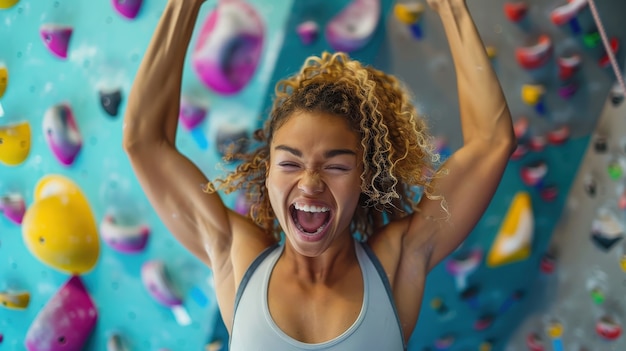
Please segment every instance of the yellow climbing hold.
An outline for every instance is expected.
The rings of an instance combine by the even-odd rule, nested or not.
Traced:
[[[27,122],[20,122],[20,123],[4,126],[0,126],[0,163],[11,166],[15,166],[21,164],[29,155],[31,147],[31,133],[30,124]]]
[[[8,84],[8,70],[5,64],[1,62],[0,63],[0,97],[1,99],[6,91]]]
[[[25,309],[28,307],[30,300],[30,294],[27,292],[13,292],[3,291],[5,292],[0,291],[0,306],[10,309]]]
[[[494,267],[526,259],[530,254],[531,247],[534,230],[534,217],[532,212],[531,199],[529,193],[525,192],[518,192],[514,197],[489,253],[486,260],[487,266]]]
[[[20,1],[18,0],[0,0],[0,9],[7,9],[15,5]]]
[[[620,260],[620,266],[623,271],[626,272],[626,255],[623,255]]]
[[[545,92],[545,88],[541,85],[531,84],[526,84],[522,86],[521,97],[524,103],[533,106],[537,105],[541,100]]]
[[[423,4],[415,2],[416,3],[399,3],[394,6],[394,14],[399,21],[404,24],[410,25],[416,23],[421,17],[421,16],[425,10],[425,8]]]
[[[44,263],[60,271],[71,274],[80,274],[90,271],[95,265],[99,257],[100,247],[96,221],[86,197],[73,181],[60,175],[49,175],[42,178],[35,187],[34,201],[25,214],[22,226],[23,238],[27,247],[34,256]]]
[[[491,59],[495,58],[497,54],[497,49],[493,46],[486,46],[485,48],[488,58]]]
[[[550,339],[557,339],[561,337],[563,333],[563,326],[560,322],[556,321],[551,321],[548,325],[546,329],[546,333]]]

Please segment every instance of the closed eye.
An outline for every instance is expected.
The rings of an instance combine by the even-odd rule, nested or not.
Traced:
[[[300,167],[299,164],[292,162],[281,162],[278,164],[281,168],[288,169],[297,169]]]
[[[339,171],[349,171],[350,169],[349,167],[338,165],[331,165],[326,167],[326,169],[330,170]]]

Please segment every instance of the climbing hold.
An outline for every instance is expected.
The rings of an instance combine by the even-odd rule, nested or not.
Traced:
[[[550,274],[554,272],[556,265],[556,254],[553,250],[548,251],[550,252],[545,253],[541,260],[540,265],[540,269],[542,273],[546,274]]]
[[[143,264],[141,270],[141,279],[144,286],[155,301],[166,307],[171,308],[178,323],[183,326],[191,324],[191,320],[187,312],[183,306],[183,302],[178,292],[174,288],[172,283],[166,270],[165,264],[159,260],[151,260]]]
[[[30,153],[31,147],[31,133],[30,124],[25,121],[20,123],[4,126],[0,126],[0,163],[10,166],[16,166],[24,162]]]
[[[625,94],[621,87],[617,82],[616,84],[614,84],[609,93],[609,95],[612,105],[615,107],[619,106],[624,100]]]
[[[343,10],[332,18],[326,26],[325,33],[326,38],[331,47],[336,51],[350,52],[358,50],[364,47],[371,39],[378,25],[381,15],[381,7],[380,0],[352,0]]]
[[[449,334],[450,335],[446,335],[439,338],[434,341],[434,345],[437,350],[446,350],[453,345],[455,341],[455,337],[453,335]]]
[[[548,167],[546,162],[542,160],[532,161],[534,162],[529,163],[522,168],[520,172],[521,178],[524,184],[531,187],[540,186],[546,175],[548,171]]]
[[[39,260],[57,270],[70,274],[82,274],[91,270],[95,265],[98,259],[100,250],[96,222],[87,199],[78,186],[71,179],[58,175],[46,175],[37,183],[34,194],[34,202],[27,210],[24,216],[22,227],[23,238],[27,248]]]
[[[523,144],[519,143],[514,151],[511,156],[511,160],[518,160],[522,158],[523,156],[527,154],[528,150],[528,148]]]
[[[552,349],[555,351],[563,351],[563,342],[561,338],[563,337],[563,324],[558,321],[554,320],[549,322],[546,328],[546,333],[552,342]]]
[[[7,9],[15,5],[20,1],[18,0],[0,0],[0,9]]]
[[[547,134],[547,138],[550,143],[554,145],[560,145],[567,141],[570,135],[570,130],[568,126],[566,125],[561,126],[561,127],[554,129]]]
[[[524,84],[521,89],[521,98],[523,102],[530,106],[534,106],[537,113],[542,114],[545,112],[545,109],[543,101],[543,97],[546,91],[543,85],[535,84]]]
[[[605,208],[601,208],[598,212],[597,217],[592,221],[591,237],[592,241],[597,247],[603,251],[608,251],[624,237],[624,228],[620,222],[612,212]]]
[[[491,59],[495,58],[497,55],[497,49],[493,46],[486,46],[485,48],[488,58]]]
[[[103,109],[108,115],[112,117],[116,117],[119,112],[119,108],[122,101],[122,93],[120,88],[114,88],[116,89],[106,90],[103,89],[99,91],[100,101],[101,105]]]
[[[609,67],[610,63],[610,59],[608,53],[605,53],[600,59],[598,62],[599,66],[603,68]],[[611,38],[610,41],[610,45],[612,53],[616,55],[619,49],[619,42],[617,38]]]
[[[597,136],[594,140],[594,148],[595,152],[600,153],[606,153],[608,150],[608,141],[607,137],[603,136]]]
[[[479,346],[478,351],[492,351],[495,341],[492,339],[487,339],[489,340],[484,340]]]
[[[612,180],[616,181],[622,178],[624,174],[625,168],[626,170],[626,160],[622,158],[621,158],[610,160],[607,166],[607,172],[609,176]]]
[[[314,21],[310,20],[301,23],[297,26],[296,31],[301,41],[305,45],[309,45],[316,41],[318,37],[319,33],[319,25]]]
[[[577,91],[579,87],[577,83],[573,82],[570,82],[558,88],[558,95],[562,98],[566,100],[571,98]]]
[[[595,48],[601,40],[601,36],[600,36],[599,32],[595,31],[583,35],[583,42],[587,48]]]
[[[530,139],[529,137],[528,145],[530,150],[534,152],[538,152],[542,151],[545,147],[547,143],[547,139],[546,136],[542,135],[533,135]]]
[[[16,292],[12,291],[0,291],[0,306],[10,309],[22,310],[27,308],[29,304],[30,300],[30,293],[25,291]]]
[[[558,194],[558,188],[556,184],[545,184],[547,185],[543,185],[540,189],[540,196],[544,201],[548,202],[553,201],[557,198]]]
[[[8,84],[9,75],[8,74],[8,69],[4,63],[0,61],[0,97],[1,99],[4,95],[6,91]]]
[[[40,35],[47,49],[54,55],[62,59],[66,59],[68,54],[69,44],[73,31],[72,27],[54,24],[43,24],[40,29]]]
[[[594,303],[599,305],[600,304],[604,303],[604,302],[606,298],[604,293],[602,289],[598,287],[594,287],[590,292],[591,297]]]
[[[524,138],[527,134],[529,127],[529,123],[530,125],[528,118],[524,116],[523,116],[515,120],[513,127],[514,129],[514,136],[515,134],[517,140],[520,140]]]
[[[462,291],[460,296],[461,300],[469,304],[473,309],[477,309],[480,307],[479,304],[478,293],[479,295],[479,288],[476,286],[471,286]]]
[[[573,33],[576,34],[580,33],[580,26],[577,21],[576,17],[581,10],[587,5],[587,0],[569,0],[567,4],[560,6],[556,8],[552,11],[550,16],[552,21],[555,25],[560,26],[569,23]]]
[[[79,276],[72,276],[46,304],[29,327],[25,340],[25,346],[29,351],[46,350],[82,350],[96,324],[98,317],[98,312]]]
[[[166,307],[171,307],[179,305],[183,302],[179,295],[174,289],[166,270],[163,262],[159,260],[152,260],[143,264],[141,270],[141,278],[144,286],[155,300]]]
[[[532,241],[534,230],[534,215],[533,217],[530,195],[526,192],[518,192],[514,197],[504,219],[489,253],[486,262],[487,266],[494,267],[526,259],[530,254]]]
[[[524,2],[519,1],[511,2],[513,1],[508,1],[504,3],[503,9],[504,7],[504,12],[506,16],[510,21],[514,22],[518,22],[522,20],[526,16],[528,9],[528,5]]]
[[[182,98],[179,111],[179,120],[181,124],[185,129],[185,130],[190,131],[195,128],[202,123],[207,115],[207,108],[198,103],[187,98]]]
[[[46,112],[43,118],[43,129],[45,138],[48,145],[53,154],[62,165],[67,166],[72,165],[82,146],[82,138],[75,118],[71,108],[68,104],[63,103],[50,107]]]
[[[216,139],[218,153],[224,158],[231,161],[231,158],[237,158],[239,154],[245,152],[249,144],[249,138],[248,133],[245,127],[227,123],[223,123],[218,127]]]
[[[128,19],[134,19],[138,14],[141,8],[142,0],[112,0],[112,4],[117,13],[124,17]]]
[[[598,186],[595,175],[588,174],[585,178],[583,182],[583,186],[587,195],[591,197],[595,197],[597,195],[598,191]]]
[[[248,200],[248,196],[247,192],[241,191],[239,191],[236,198],[235,203],[234,210],[238,213],[244,216],[248,215],[250,211],[250,201]]]
[[[421,39],[423,35],[422,34],[420,20],[425,10],[425,8],[423,4],[416,2],[410,3],[397,3],[394,7],[394,13],[398,21],[408,26],[411,32],[416,39]]]
[[[579,70],[582,61],[581,56],[577,54],[573,54],[573,55],[565,57],[558,57],[557,62],[559,69],[559,78],[562,80],[567,80],[573,76],[575,72]]]
[[[150,232],[150,228],[144,224],[124,225],[116,222],[115,218],[111,215],[106,215],[102,221],[100,227],[100,231],[103,241],[116,251],[123,253],[127,253],[131,254],[143,251],[147,243]]]
[[[465,289],[467,285],[467,276],[476,270],[481,263],[483,255],[480,249],[476,248],[466,252],[452,256],[446,263],[446,270],[454,276],[457,290],[461,291]]]
[[[479,317],[474,323],[474,330],[479,331],[485,330],[486,329],[491,326],[495,317],[493,315],[487,314]]]
[[[543,342],[540,336],[536,333],[531,333],[527,336],[526,340],[526,344],[530,351],[545,351],[544,343]]]
[[[444,303],[443,299],[439,297],[434,297],[430,302],[430,307],[436,312],[440,315],[445,315],[450,311],[446,304]]]
[[[110,335],[108,339],[107,340],[106,350],[109,351],[127,351],[127,348],[125,347],[121,337],[118,333],[113,333],[115,334]]]
[[[522,298],[525,294],[523,290],[516,290],[503,302],[498,311],[499,314],[502,314],[506,312],[518,301]]]
[[[246,86],[253,76],[261,59],[263,49],[265,28],[260,15],[253,7],[243,0],[224,0],[218,2],[216,7],[209,15],[203,25],[191,57],[193,69],[200,80],[205,86],[219,94],[228,95],[239,92]]]
[[[515,52],[516,58],[521,67],[528,69],[535,69],[541,67],[549,61],[552,51],[552,41],[548,35],[540,35],[536,44],[531,46],[516,48]]]
[[[0,212],[2,212],[7,219],[16,224],[21,225],[26,209],[25,201],[22,195],[18,193],[9,193],[0,197]]]
[[[596,331],[598,335],[606,340],[610,341],[614,341],[620,337],[622,332],[622,328],[620,324],[613,318],[609,316],[605,315],[600,318],[596,323]]]
[[[624,256],[623,254],[621,258],[620,259],[620,267],[622,270],[622,271],[626,272],[626,253]]]

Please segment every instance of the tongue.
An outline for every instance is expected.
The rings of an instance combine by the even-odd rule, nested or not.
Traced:
[[[318,228],[322,226],[328,218],[329,214],[328,212],[315,212],[317,213],[301,211],[297,210],[296,214],[298,222],[303,229],[307,232],[312,233],[317,232]]]

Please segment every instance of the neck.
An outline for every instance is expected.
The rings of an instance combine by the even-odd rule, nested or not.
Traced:
[[[290,272],[288,273],[298,281],[304,284],[318,284],[331,285],[338,280],[342,279],[345,273],[357,260],[355,249],[355,241],[351,235],[345,235],[319,256],[315,257],[309,257],[301,255],[295,250],[288,240],[286,239],[283,257],[285,262],[285,266]]]

